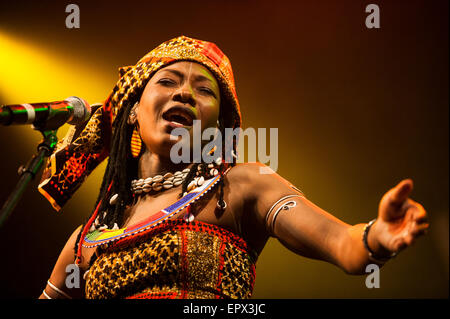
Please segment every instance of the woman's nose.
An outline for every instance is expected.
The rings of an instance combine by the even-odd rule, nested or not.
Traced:
[[[193,107],[197,106],[196,105],[195,97],[194,97],[191,86],[183,85],[176,91],[173,97],[174,100],[185,104],[189,104]]]

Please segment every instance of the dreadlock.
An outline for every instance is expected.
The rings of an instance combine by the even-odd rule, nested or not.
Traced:
[[[98,223],[107,225],[111,229],[116,222],[119,226],[122,222],[124,209],[132,201],[132,197],[129,191],[129,187],[131,180],[137,176],[138,161],[132,157],[128,149],[128,145],[132,132],[132,126],[128,125],[127,120],[133,103],[128,103],[119,110],[116,120],[113,125],[113,135],[111,141],[109,158],[100,189],[100,191],[94,206],[96,208],[100,204],[98,208]],[[108,188],[112,182],[111,193],[118,194],[120,201],[115,205],[110,205],[106,197],[108,194]],[[82,230],[77,237],[74,249],[76,254],[79,244]],[[95,209],[89,216],[83,224],[83,228],[89,218],[94,214]]]

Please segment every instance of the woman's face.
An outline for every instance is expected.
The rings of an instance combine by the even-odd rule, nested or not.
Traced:
[[[157,71],[148,82],[141,97],[138,108],[136,111],[142,140],[150,151],[164,157],[168,157],[170,153],[170,148],[178,141],[170,139],[172,130],[180,127],[188,130],[192,140],[193,120],[201,120],[201,131],[210,127],[215,127],[219,116],[220,98],[219,86],[215,78],[209,70],[198,63],[184,61],[172,64]]]

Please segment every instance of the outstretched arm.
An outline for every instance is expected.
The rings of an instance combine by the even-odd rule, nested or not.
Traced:
[[[326,261],[335,264],[349,274],[364,274],[366,265],[372,263],[376,263],[380,265],[394,253],[402,250],[412,245],[417,238],[425,233],[428,227],[426,211],[421,205],[408,198],[412,190],[413,185],[411,180],[404,180],[385,194],[381,200],[376,221],[372,224],[367,233],[367,244],[374,257],[369,256],[369,252],[363,242],[363,236],[367,224],[349,225],[326,212],[304,197],[302,193],[294,191],[289,183],[276,174],[258,174],[255,169],[253,181],[258,192],[254,194],[256,203],[255,212],[261,220],[265,221],[266,231],[271,235],[279,239],[281,243],[291,250],[303,256]]]

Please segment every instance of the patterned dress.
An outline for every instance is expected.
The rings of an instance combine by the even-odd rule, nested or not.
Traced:
[[[251,298],[255,277],[255,269],[256,255],[243,239],[231,232],[220,227],[198,221],[188,222],[181,219],[164,221],[149,232],[122,243],[118,242],[101,249],[98,257],[91,267],[86,278],[86,298],[125,298],[156,299],[160,298],[183,299]]]

